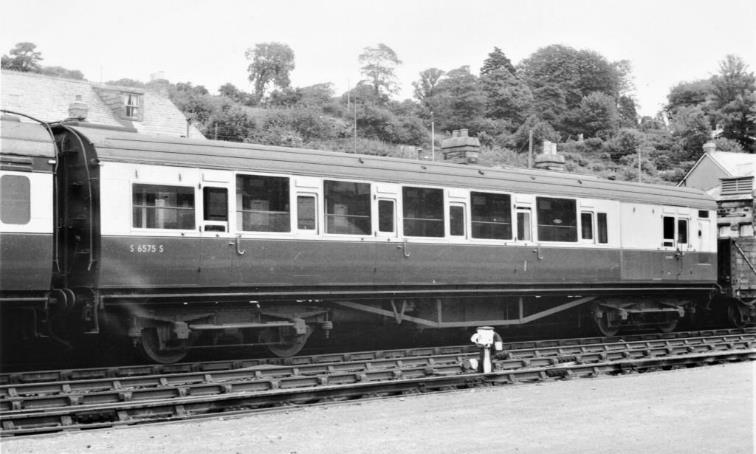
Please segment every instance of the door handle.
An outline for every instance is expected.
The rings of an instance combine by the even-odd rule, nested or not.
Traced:
[[[246,251],[241,249],[241,243],[240,245],[241,236],[237,236],[234,241],[229,241],[228,244],[230,246],[236,246],[236,253],[239,255],[243,255],[247,252]]]
[[[397,249],[402,249],[403,255],[405,258],[409,258],[411,254],[408,248],[408,244],[406,238],[401,245],[396,245]]]

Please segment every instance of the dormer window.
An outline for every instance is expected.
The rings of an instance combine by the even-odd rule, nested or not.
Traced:
[[[124,93],[123,97],[125,108],[125,118],[133,120],[141,121],[143,113],[142,110],[142,95],[134,93]]]

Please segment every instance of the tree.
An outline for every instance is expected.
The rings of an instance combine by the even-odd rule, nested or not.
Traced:
[[[467,128],[476,131],[483,118],[486,105],[486,97],[480,88],[478,78],[470,72],[469,66],[462,66],[447,73],[445,78],[438,83],[438,91],[442,101],[438,103],[441,111],[436,117],[442,129],[449,130]]]
[[[620,96],[618,103],[618,110],[620,127],[631,128],[637,128],[638,124],[638,116],[634,99],[629,96]]]
[[[559,45],[552,45],[540,49],[521,62],[518,68],[518,75],[524,79],[533,90],[546,85],[554,85],[563,90],[568,109],[574,109],[579,107],[583,98],[594,92],[600,92],[616,99],[623,85],[618,68],[601,55],[591,50],[577,50],[570,47]]]
[[[506,68],[501,67],[482,73],[480,80],[480,86],[486,97],[486,117],[496,119],[508,120],[517,128],[527,117],[530,109],[533,104],[533,96],[529,87]]]
[[[380,42],[376,47],[366,47],[358,58],[361,68],[361,72],[372,86],[376,96],[380,99],[387,100],[389,96],[398,92],[398,85],[396,81],[395,68],[402,63],[395,52],[390,47]]]
[[[127,87],[144,88],[145,84],[143,82],[136,80],[127,78],[123,78],[118,80],[105,82],[106,85],[113,85]]]
[[[702,106],[705,110],[709,109],[705,106],[712,89],[712,84],[710,79],[704,79],[690,82],[681,82],[672,88],[667,96],[667,104],[664,109],[672,115],[679,107],[689,107]]]
[[[561,126],[564,122],[564,116],[567,110],[567,106],[564,91],[559,86],[552,84],[546,84],[532,91],[534,100],[531,108],[538,118],[551,124],[552,125],[561,129]]]
[[[578,133],[583,133],[588,137],[600,137],[605,138],[618,128],[619,117],[616,104],[613,97],[601,92],[593,92],[582,99],[579,109],[576,110],[573,119],[573,132]]]
[[[77,80],[85,80],[82,72],[78,70],[71,70],[63,67],[57,66],[45,66],[40,69],[41,74]]]
[[[414,97],[420,104],[421,110],[420,115],[427,120],[431,118],[435,113],[441,111],[441,104],[443,101],[439,95],[439,90],[438,85],[445,72],[437,68],[429,68],[419,73],[420,79],[412,83],[414,88]]]
[[[514,75],[516,74],[516,69],[509,59],[500,48],[494,46],[494,50],[489,54],[482,67],[480,73],[482,77],[494,71],[503,69]]]
[[[9,51],[9,55],[3,55],[0,60],[2,69],[6,69],[24,72],[40,72],[40,67],[39,62],[43,60],[41,53],[35,50],[37,46],[33,43],[29,42],[21,42],[16,44],[14,48]]]
[[[711,136],[711,128],[709,120],[701,106],[694,106],[692,107],[680,107],[675,111],[675,115],[671,117],[670,126],[672,131],[673,137],[677,139],[681,150],[679,150],[676,157],[678,161],[694,160],[698,158],[702,152],[703,144],[707,142]]]
[[[283,89],[288,88],[290,84],[290,73],[295,69],[294,58],[294,52],[288,45],[281,43],[272,42],[256,44],[254,49],[250,48],[245,52],[246,58],[252,63],[248,66],[249,80],[253,83],[256,98],[259,102],[264,96],[267,88],[272,84],[276,87]]]
[[[748,72],[748,66],[738,56],[728,55],[720,64],[720,72],[712,78],[711,103],[717,122],[723,126],[723,137],[738,141],[747,151],[756,152],[756,124],[751,116],[756,102],[756,78],[753,72]]]

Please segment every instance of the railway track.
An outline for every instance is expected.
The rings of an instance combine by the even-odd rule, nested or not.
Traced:
[[[0,434],[6,436],[194,418],[226,412],[257,411],[273,407],[369,397],[469,388],[479,386],[527,382],[679,367],[756,359],[756,329],[679,333],[608,339],[597,338],[513,343],[505,345],[505,353],[496,356],[493,373],[480,374],[469,367],[469,359],[477,357],[479,351],[471,346],[463,346],[381,351],[299,357],[282,360],[257,360],[164,366],[149,366],[8,374],[0,388]]]

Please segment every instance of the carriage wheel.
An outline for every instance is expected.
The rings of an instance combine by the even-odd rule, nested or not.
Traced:
[[[594,322],[596,329],[600,335],[607,337],[611,337],[616,336],[620,329],[620,326],[610,326],[609,321],[609,313],[605,311],[601,311],[597,308],[595,308],[592,313],[592,318]],[[602,314],[599,317],[599,312]]]
[[[727,308],[727,318],[730,325],[736,328],[744,328],[747,324],[747,319],[746,314],[743,307],[741,303],[737,301],[731,301]]]
[[[658,328],[662,333],[670,333],[675,330],[678,324],[679,320],[680,319],[676,317],[672,317]]]
[[[292,328],[287,327],[279,328],[268,328],[264,329],[260,332],[259,339],[260,343],[265,344],[269,351],[278,357],[287,358],[295,355],[300,352],[306,343],[312,331],[308,326],[306,334],[297,335]]]
[[[189,344],[187,340],[171,340],[165,348],[161,350],[158,334],[158,328],[153,327],[143,329],[141,338],[139,344],[140,353],[148,360],[154,362],[162,364],[170,364],[175,363],[181,360],[187,355]]]

